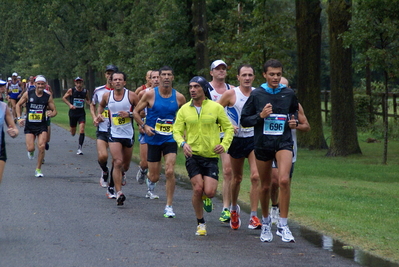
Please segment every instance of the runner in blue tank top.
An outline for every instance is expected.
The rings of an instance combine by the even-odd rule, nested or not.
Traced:
[[[161,157],[164,156],[165,162],[166,190],[167,199],[163,217],[171,218],[176,217],[172,207],[173,197],[175,186],[175,182],[174,167],[176,159],[177,149],[177,145],[173,138],[173,125],[177,110],[187,101],[183,95],[172,88],[172,84],[174,77],[173,71],[169,66],[164,66],[159,70],[160,80],[159,86],[145,93],[134,110],[133,115],[135,120],[145,132],[145,140],[148,146],[148,151],[147,158],[149,171],[148,176],[149,180],[154,183],[158,181],[160,177],[161,166]],[[143,122],[139,112],[147,108],[146,122]]]

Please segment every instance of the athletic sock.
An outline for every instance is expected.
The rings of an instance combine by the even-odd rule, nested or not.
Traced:
[[[79,146],[82,147],[84,142],[85,136],[84,132],[83,134],[82,132],[79,136]]]
[[[108,172],[107,162],[103,163],[102,164],[99,160],[98,162],[103,172]]]
[[[251,211],[250,215],[251,217],[256,216],[257,218],[257,211]]]
[[[148,191],[149,191],[153,192],[155,188],[156,184],[157,183],[154,183],[149,180],[148,183]]]
[[[271,222],[270,214],[269,216],[265,218],[265,217],[262,216],[262,224],[270,224]]]
[[[197,223],[200,224],[204,224],[205,222],[204,218],[200,218],[202,219],[197,219]]]
[[[113,170],[113,166],[112,164],[111,170],[109,174],[109,185],[110,187],[114,187],[114,181],[112,176]]]
[[[280,216],[279,220],[279,224],[282,226],[287,225],[288,221],[288,218],[281,218]]]

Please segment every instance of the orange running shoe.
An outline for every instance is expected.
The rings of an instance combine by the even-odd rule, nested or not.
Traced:
[[[230,210],[231,217],[230,218],[230,226],[233,230],[237,230],[241,226],[240,213],[240,208],[238,204],[237,206],[237,210]]]
[[[256,216],[252,216],[249,222],[248,228],[251,229],[261,229],[262,224],[261,223],[258,217]]]

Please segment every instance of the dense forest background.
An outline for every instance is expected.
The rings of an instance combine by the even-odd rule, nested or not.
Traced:
[[[284,64],[284,75],[297,91],[313,130],[300,138],[300,144],[311,149],[328,148],[323,134],[320,101],[320,90],[331,90],[331,118],[332,134],[328,155],[332,156],[362,153],[357,144],[355,115],[349,117],[350,121],[342,120],[350,114],[355,114],[356,94],[371,95],[372,91],[395,91],[399,67],[398,49],[399,41],[399,6],[396,1],[380,0],[241,0],[122,0],[118,1],[106,0],[2,0],[0,7],[2,22],[0,26],[0,78],[5,79],[15,72],[25,78],[31,75],[42,74],[51,79],[58,96],[71,85],[74,77],[79,76],[85,77],[86,87],[91,90],[104,83],[103,72],[106,64],[115,64],[128,75],[128,88],[134,89],[143,83],[146,71],[168,65],[175,70],[175,87],[186,94],[187,82],[194,74],[209,77],[209,65],[213,60],[222,59],[229,65],[228,82],[236,85],[237,67],[243,63],[251,63],[256,71],[255,87],[264,82],[261,69],[264,62],[271,58],[279,59]]]

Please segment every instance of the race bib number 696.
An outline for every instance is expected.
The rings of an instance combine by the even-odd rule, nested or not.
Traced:
[[[263,133],[265,135],[282,135],[284,131],[286,120],[287,122],[287,115],[281,114],[271,114],[266,118],[265,117],[264,122]]]

